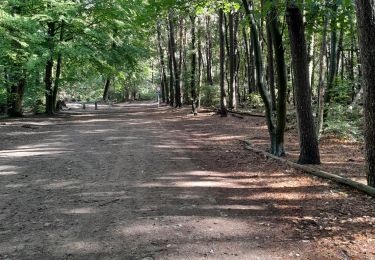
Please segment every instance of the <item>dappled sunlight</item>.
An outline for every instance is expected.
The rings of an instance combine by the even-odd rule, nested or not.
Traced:
[[[84,134],[95,134],[108,133],[112,133],[117,131],[113,129],[97,129],[95,130],[80,130],[79,133]]]
[[[42,132],[38,131],[15,131],[11,132],[5,134],[8,136],[17,137],[17,136],[21,137],[22,136],[39,135],[48,134],[59,133],[62,131],[46,131]]]
[[[60,189],[64,188],[65,189],[69,188],[70,189],[78,188],[81,186],[77,186],[82,183],[79,181],[71,180],[73,181],[65,181],[61,180],[63,181],[59,181],[51,183],[44,185],[44,188],[47,189]]]
[[[29,186],[28,184],[10,184],[3,186],[6,188],[14,188],[12,189],[23,188]]]
[[[4,176],[17,175],[18,173],[19,172],[13,171],[1,171],[0,169],[0,176]]]
[[[0,165],[0,176],[10,176],[19,174],[20,167],[15,166],[11,165]]]
[[[100,212],[96,209],[91,207],[84,207],[86,208],[82,208],[66,209],[61,209],[60,212],[64,214],[91,214]]]
[[[26,151],[22,149],[16,150],[1,150],[0,153],[0,158],[11,158],[28,157],[41,156],[46,155],[50,156],[57,155],[64,153],[71,152],[71,150],[50,149],[46,151],[45,147],[43,150],[39,149],[30,149]]]
[[[65,252],[63,253],[72,253],[81,254],[85,253],[87,254],[97,252],[99,251],[103,251],[104,247],[103,243],[92,241],[78,241],[74,242],[70,242],[63,245],[61,249]]]

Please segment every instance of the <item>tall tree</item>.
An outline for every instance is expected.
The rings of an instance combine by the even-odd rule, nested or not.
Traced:
[[[181,99],[181,94],[180,77],[179,64],[177,63],[176,52],[176,43],[174,35],[174,11],[170,9],[169,16],[169,31],[170,49],[170,53],[173,63],[174,83],[174,92],[175,96],[174,99],[175,103],[175,107],[180,107],[182,106]]]
[[[292,0],[287,7],[287,19],[293,64],[295,91],[296,106],[300,145],[300,150],[299,163],[304,164],[320,164],[320,157],[318,144],[318,140],[316,134],[311,103],[311,93],[309,73],[309,69],[308,56],[305,37],[305,31],[302,12],[298,6]]]
[[[224,17],[224,13],[223,8],[219,8],[219,19],[218,23],[219,27],[219,34],[220,54],[220,113],[222,117],[228,116],[227,115],[226,92],[225,89],[225,32],[224,25],[225,27]]]
[[[190,15],[191,25],[191,82],[190,80],[191,95],[192,111],[194,115],[197,115],[197,96],[196,77],[196,67],[197,63],[196,44],[196,40],[195,19],[196,19],[195,15]]]
[[[167,83],[168,85],[166,74],[165,62],[164,57],[164,51],[162,41],[162,37],[161,24],[160,20],[158,20],[157,25],[157,31],[158,45],[160,60],[160,66],[161,82],[160,89],[161,87],[162,102],[166,102],[169,103],[169,99],[168,95],[165,94],[168,93],[167,88],[168,90]]]
[[[375,35],[375,0],[356,0],[358,25],[359,37],[359,44],[361,52],[361,58],[363,74],[364,96],[365,126],[365,146],[367,170],[367,177],[368,185],[375,187],[375,108]]]

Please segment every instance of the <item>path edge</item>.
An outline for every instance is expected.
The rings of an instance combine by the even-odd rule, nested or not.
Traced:
[[[304,165],[298,164],[292,161],[272,155],[272,154],[262,150],[252,147],[250,142],[246,140],[239,140],[245,143],[245,149],[265,156],[281,162],[286,164],[291,167],[295,169],[301,170],[305,173],[325,179],[328,179],[337,183],[345,185],[365,193],[370,196],[375,197],[375,188],[369,186],[353,180],[334,174],[325,171],[319,170],[311,166]]]

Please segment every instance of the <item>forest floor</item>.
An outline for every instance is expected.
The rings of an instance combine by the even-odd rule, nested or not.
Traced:
[[[221,118],[213,113],[202,113],[195,117],[189,114],[188,108],[178,110],[163,106],[159,108],[153,103],[129,103],[95,111],[91,107],[84,111],[76,108],[54,117],[27,117],[20,119],[8,119],[0,121],[0,259],[375,259],[375,211],[373,198],[329,181],[311,177],[275,161],[247,151],[240,139],[247,139],[266,150],[267,134],[263,118],[247,117],[243,119],[233,117]],[[326,139],[323,148],[323,167],[341,172],[341,168],[351,172],[364,166],[359,147]],[[286,138],[291,142],[290,149],[293,153],[295,138],[291,130]]]

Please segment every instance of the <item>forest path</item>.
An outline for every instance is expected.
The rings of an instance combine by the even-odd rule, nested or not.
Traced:
[[[67,112],[55,118],[37,117],[6,121],[0,128],[0,259],[294,259],[332,259],[352,257],[375,259],[375,218],[372,200],[366,196],[335,185],[306,177],[278,163],[245,151],[237,139],[245,137],[248,131],[265,131],[256,119],[221,118],[211,113],[204,113],[196,117],[189,115],[189,109],[176,110],[164,106],[159,108],[153,103],[120,104],[108,110]]]

